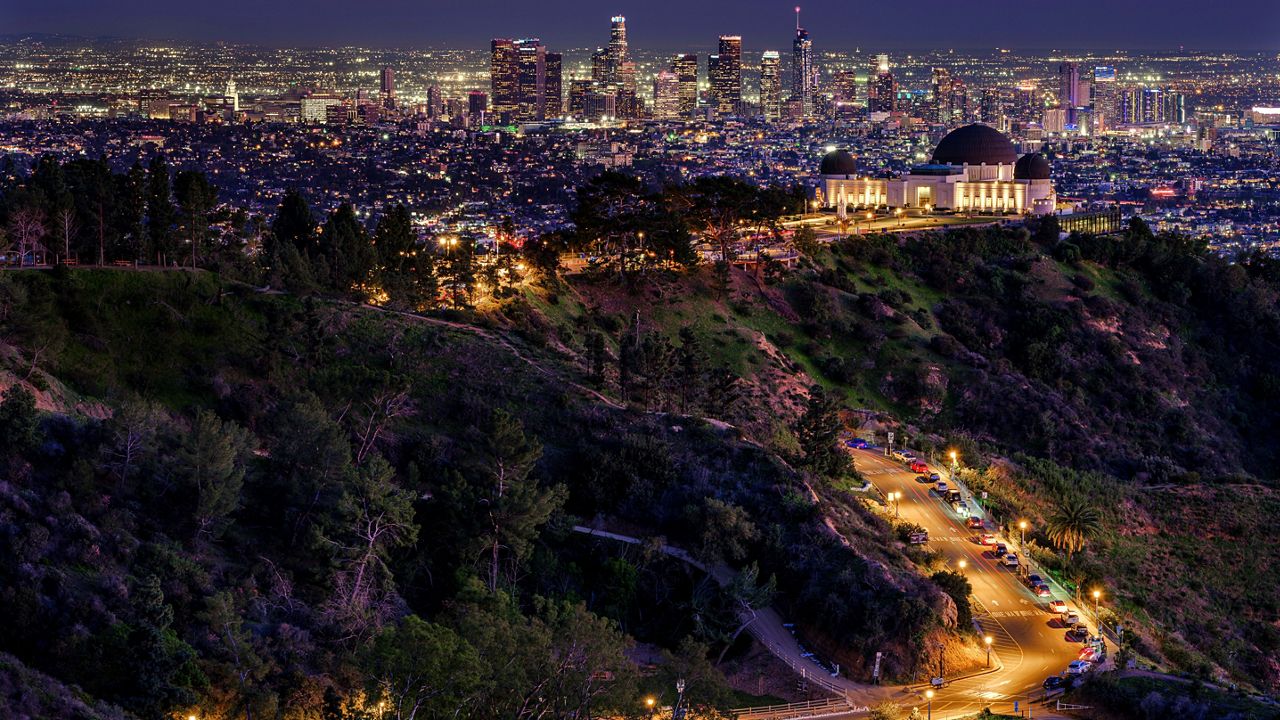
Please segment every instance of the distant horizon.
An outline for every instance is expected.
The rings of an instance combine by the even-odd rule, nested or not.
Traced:
[[[383,51],[488,51],[487,43],[493,38],[539,37],[550,48],[571,51],[589,51],[604,44],[558,44],[536,33],[527,36],[495,35],[482,44],[452,45],[432,43],[424,44],[313,43],[272,43],[226,39],[187,39],[158,36],[88,35],[34,31],[0,33],[0,45],[15,45],[27,39],[55,38],[68,44],[81,43],[160,43],[181,47],[215,47],[221,45],[249,49],[285,50],[326,50],[342,48]],[[815,51],[819,54],[830,52],[905,52],[919,54],[945,54],[949,52],[994,53],[1005,51],[1016,54],[1045,53],[1155,53],[1162,54],[1185,53],[1227,53],[1245,56],[1280,53],[1276,48],[1232,48],[1201,46],[1063,47],[1001,46],[951,46],[944,48],[933,48],[922,46],[868,45],[835,47],[819,46],[815,44]],[[715,38],[702,44],[652,46],[630,42],[632,52],[674,52],[715,49]],[[745,44],[750,39],[744,35],[744,50],[787,50],[781,45],[761,45]]]
[[[754,47],[788,49],[795,29],[794,4],[769,0],[649,0],[643,3],[616,2],[609,6],[583,0],[540,0],[536,3],[501,3],[496,6],[452,0],[384,0],[376,5],[354,8],[344,0],[224,0],[216,4],[175,5],[169,0],[133,0],[128,3],[103,3],[98,0],[45,0],[40,3],[20,3],[0,11],[0,26],[36,33],[78,36],[151,39],[200,44],[222,41],[265,47],[472,48],[494,37],[540,37],[550,45],[571,48],[601,46],[608,41],[610,16],[625,15],[632,46],[661,50],[700,46],[723,34],[741,34]],[[976,7],[943,0],[919,0],[912,4],[851,4],[836,0],[805,0],[799,22],[811,32],[816,48],[845,49],[868,47],[905,50],[938,47],[971,50],[1006,47],[1100,51],[1124,47],[1149,50],[1195,47],[1221,52],[1269,52],[1280,48],[1280,4],[1270,0],[1235,0],[1230,6],[1207,14],[1201,0],[1166,0],[1157,9],[1131,0],[1080,0],[1069,7],[1051,4]]]

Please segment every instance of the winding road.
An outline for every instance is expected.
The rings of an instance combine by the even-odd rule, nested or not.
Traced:
[[[930,546],[940,551],[952,570],[958,570],[961,559],[967,564],[963,571],[973,587],[974,613],[984,633],[993,637],[993,665],[1001,665],[998,671],[952,682],[937,691],[933,703],[934,717],[945,718],[990,707],[995,712],[1012,713],[1015,700],[1023,713],[1029,701],[1038,703],[1044,696],[1042,684],[1046,677],[1062,672],[1084,646],[1066,639],[1066,628],[1047,606],[1052,599],[1071,601],[1062,589],[1051,584],[1052,598],[1038,598],[1012,569],[1005,568],[977,539],[982,530],[967,530],[964,520],[935,492],[933,483],[924,483],[899,463],[876,450],[854,450],[855,466],[881,493],[903,492],[897,509],[903,519],[924,527],[930,535]],[[1031,716],[1049,718],[1055,715],[1037,703]],[[971,498],[965,496],[972,510],[982,517]],[[947,471],[930,466],[947,480]]]

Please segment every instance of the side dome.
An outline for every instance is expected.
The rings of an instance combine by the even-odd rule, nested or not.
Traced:
[[[856,159],[848,152],[844,150],[836,150],[826,154],[822,159],[820,166],[819,174],[838,176],[858,174]]]
[[[953,131],[943,138],[935,150],[931,163],[943,165],[981,165],[1014,164],[1018,159],[1014,146],[1002,133],[988,126],[974,123]]]
[[[1028,153],[1020,158],[1015,165],[1014,176],[1016,180],[1049,180],[1051,176],[1051,167],[1049,161],[1040,153]]]

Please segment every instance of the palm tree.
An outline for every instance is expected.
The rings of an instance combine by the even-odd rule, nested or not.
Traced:
[[[1054,514],[1049,518],[1046,529],[1046,534],[1055,545],[1068,553],[1068,561],[1074,553],[1083,549],[1089,540],[1100,532],[1102,523],[1100,513],[1082,497],[1072,496],[1062,503]]]

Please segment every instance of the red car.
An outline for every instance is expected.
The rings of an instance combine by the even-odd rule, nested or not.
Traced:
[[[985,529],[985,525],[982,519],[976,516],[972,516],[967,519],[966,524],[967,528],[972,529]]]
[[[923,474],[929,474],[929,467],[925,462],[918,460],[911,462],[910,468],[912,472]]]

